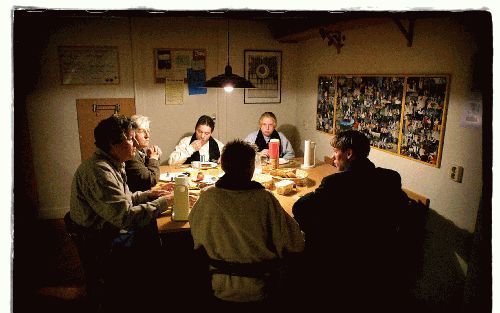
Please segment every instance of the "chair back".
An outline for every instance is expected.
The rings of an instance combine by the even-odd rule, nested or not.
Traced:
[[[103,250],[97,240],[88,235],[85,228],[75,223],[70,216],[70,212],[67,212],[64,217],[65,228],[69,235],[71,237],[77,248],[81,264],[85,275],[87,296],[91,307],[100,308],[102,305],[102,299],[104,291],[104,277],[103,273],[104,267],[104,259]]]
[[[406,188],[402,188],[409,198],[418,202],[422,203],[424,206],[429,207],[430,205],[430,199],[424,196],[410,190]]]

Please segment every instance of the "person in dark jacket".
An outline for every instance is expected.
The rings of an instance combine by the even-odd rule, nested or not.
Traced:
[[[392,312],[398,305],[398,286],[395,253],[398,217],[404,206],[406,196],[401,188],[401,177],[396,171],[376,167],[368,158],[370,149],[369,140],[363,133],[353,130],[337,133],[331,142],[334,151],[332,164],[340,171],[324,178],[316,190],[301,197],[293,206],[293,214],[305,235],[305,281],[306,291],[304,296],[315,303],[325,303],[338,305],[350,312],[374,311],[377,307],[385,312]]]
[[[150,122],[149,118],[141,115],[134,115],[130,118],[134,124],[135,136],[137,144],[137,152],[134,157],[126,162],[127,185],[132,192],[139,191],[145,191],[150,189],[156,185],[159,179],[160,173],[159,162],[162,152],[158,146],[154,145],[150,146]]]

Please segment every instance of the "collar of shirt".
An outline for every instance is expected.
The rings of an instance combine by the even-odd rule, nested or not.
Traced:
[[[124,172],[125,170],[125,163],[123,162],[119,162],[117,161],[113,158],[109,154],[102,150],[98,148],[96,148],[96,153],[97,155],[106,159],[120,172]]]

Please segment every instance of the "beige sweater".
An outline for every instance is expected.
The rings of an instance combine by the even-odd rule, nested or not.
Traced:
[[[209,189],[202,194],[190,213],[189,220],[195,248],[204,247],[210,258],[239,263],[253,263],[280,258],[287,252],[301,252],[304,248],[304,238],[296,221],[286,213],[272,193],[264,189],[242,190],[231,190],[215,187]],[[223,300],[242,302],[263,300],[266,296],[264,292],[265,284],[261,279],[215,274],[212,277],[212,286],[215,296]]]

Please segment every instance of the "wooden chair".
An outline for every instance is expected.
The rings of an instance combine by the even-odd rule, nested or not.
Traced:
[[[330,156],[326,155],[324,157],[324,162],[327,164],[332,164],[333,160],[334,159]]]
[[[427,207],[429,207],[430,203],[430,199],[424,196],[410,190],[406,188],[402,188],[404,192],[408,195],[409,198],[421,203]]]

